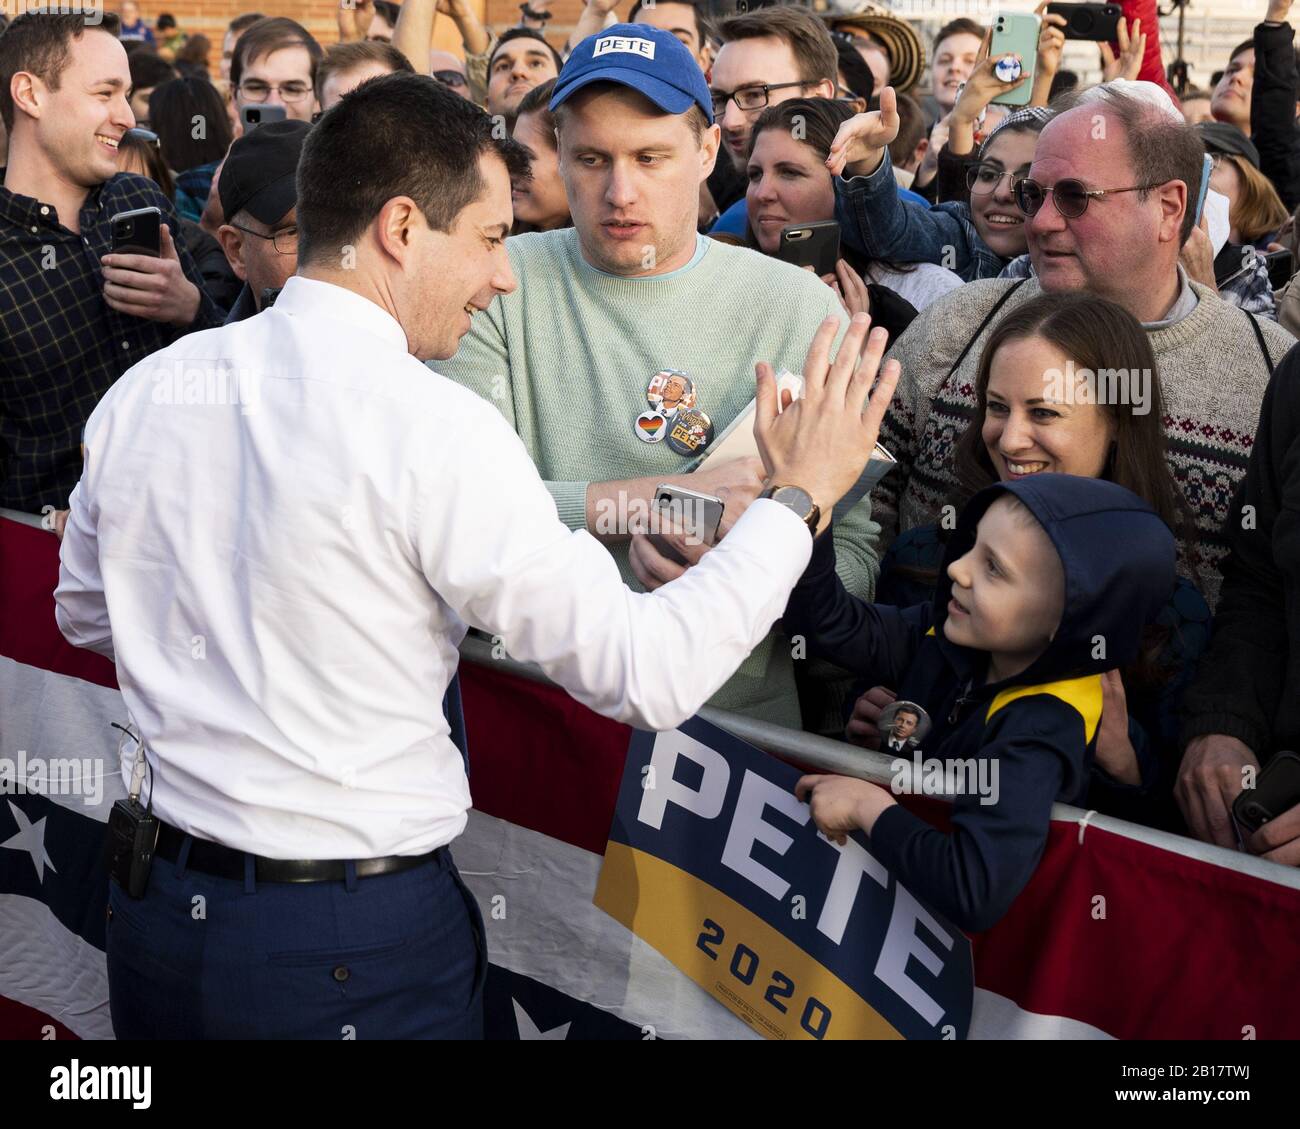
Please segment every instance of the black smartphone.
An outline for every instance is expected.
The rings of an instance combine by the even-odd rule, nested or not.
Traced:
[[[1268,273],[1270,287],[1275,291],[1284,287],[1289,283],[1295,271],[1293,254],[1289,249],[1262,254]]]
[[[1109,42],[1117,40],[1117,29],[1122,13],[1120,4],[1087,2],[1071,3],[1048,3],[1046,13],[1059,15],[1068,20],[1063,34],[1067,40]]]
[[[161,213],[158,207],[146,207],[115,214],[111,220],[112,252],[161,257]]]
[[[834,273],[840,256],[840,226],[835,220],[828,220],[806,224],[788,225],[782,229],[776,257],[800,267],[812,267],[815,274],[821,276]]]
[[[263,104],[259,105],[247,105],[241,108],[240,117],[245,133],[259,126],[285,120],[286,116],[285,106],[273,104]]]
[[[1278,751],[1258,775],[1254,787],[1243,790],[1233,803],[1232,813],[1243,835],[1252,834],[1265,824],[1300,803],[1300,755],[1290,751]]]

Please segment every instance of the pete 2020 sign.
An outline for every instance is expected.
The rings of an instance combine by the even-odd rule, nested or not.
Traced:
[[[970,944],[964,934],[919,903],[867,850],[865,836],[858,832],[841,848],[821,835],[793,791],[800,772],[696,717],[674,732],[634,732],[594,903],[660,952],[755,1029],[770,1038],[965,1038],[969,1028],[974,986]]]

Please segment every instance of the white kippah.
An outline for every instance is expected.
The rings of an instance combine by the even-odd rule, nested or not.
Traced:
[[[1079,104],[1089,104],[1106,101],[1115,96],[1123,97],[1147,103],[1179,124],[1184,124],[1185,120],[1165,88],[1151,82],[1118,78],[1089,88],[1079,96]]]

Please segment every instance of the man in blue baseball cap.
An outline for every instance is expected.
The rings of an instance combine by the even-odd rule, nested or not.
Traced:
[[[700,190],[718,158],[720,137],[706,80],[690,50],[669,32],[641,24],[616,24],[584,40],[574,49],[557,79],[551,101],[561,174],[574,227],[511,237],[506,246],[519,287],[477,314],[455,357],[432,365],[496,404],[523,440],[566,523],[605,541],[628,583],[653,588],[680,574],[709,550],[699,539],[675,547],[686,563],[675,563],[645,537],[633,537],[662,483],[682,486],[723,499],[722,537],[761,490],[765,472],[758,457],[700,463],[754,398],[756,361],[799,372],[813,334],[827,317],[845,318],[835,294],[814,275],[753,251],[710,240],[697,232]],[[712,703],[797,728],[801,721],[790,646],[769,635]],[[859,594],[871,594],[877,569],[870,518],[857,506],[858,518],[836,524],[834,535],[846,583]]]
[[[655,262],[668,271],[687,263],[696,250],[699,185],[712,171],[720,143],[707,82],[689,51],[672,34],[642,25],[618,24],[584,40],[574,49],[557,80],[549,107],[555,117],[562,173],[572,209],[576,192],[588,214],[600,216],[592,225],[575,221],[586,261],[613,274],[638,269],[648,246],[653,248]],[[634,158],[639,150],[629,142],[645,142],[658,149],[660,176],[653,191],[636,190],[636,203],[617,200],[617,193],[631,187],[614,184],[615,199],[590,199],[592,192],[607,198],[607,179],[588,157],[571,154],[566,174],[564,126],[571,119],[577,127],[569,133],[583,142],[615,142],[624,155]],[[595,138],[584,126],[603,120]],[[679,213],[689,213],[689,224]]]

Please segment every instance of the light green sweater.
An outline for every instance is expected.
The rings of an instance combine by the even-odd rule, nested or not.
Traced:
[[[844,315],[835,294],[811,274],[758,253],[706,239],[692,264],[669,274],[637,279],[616,277],[590,267],[581,256],[575,229],[510,237],[506,244],[519,287],[478,315],[454,358],[430,366],[495,403],[522,439],[554,497],[561,519],[572,528],[586,528],[586,493],[588,482],[682,474],[692,463],[664,443],[646,444],[634,433],[635,416],[647,409],[646,383],[660,369],[684,370],[696,385],[697,406],[710,416],[718,436],[755,396],[754,362],[764,360],[799,373],[811,338],[826,315]],[[790,642],[773,632],[710,703],[794,728],[801,726]],[[850,592],[870,598],[878,573],[877,532],[866,505],[858,505],[835,531],[839,572]],[[641,590],[629,566],[626,542],[609,545],[628,584]]]

